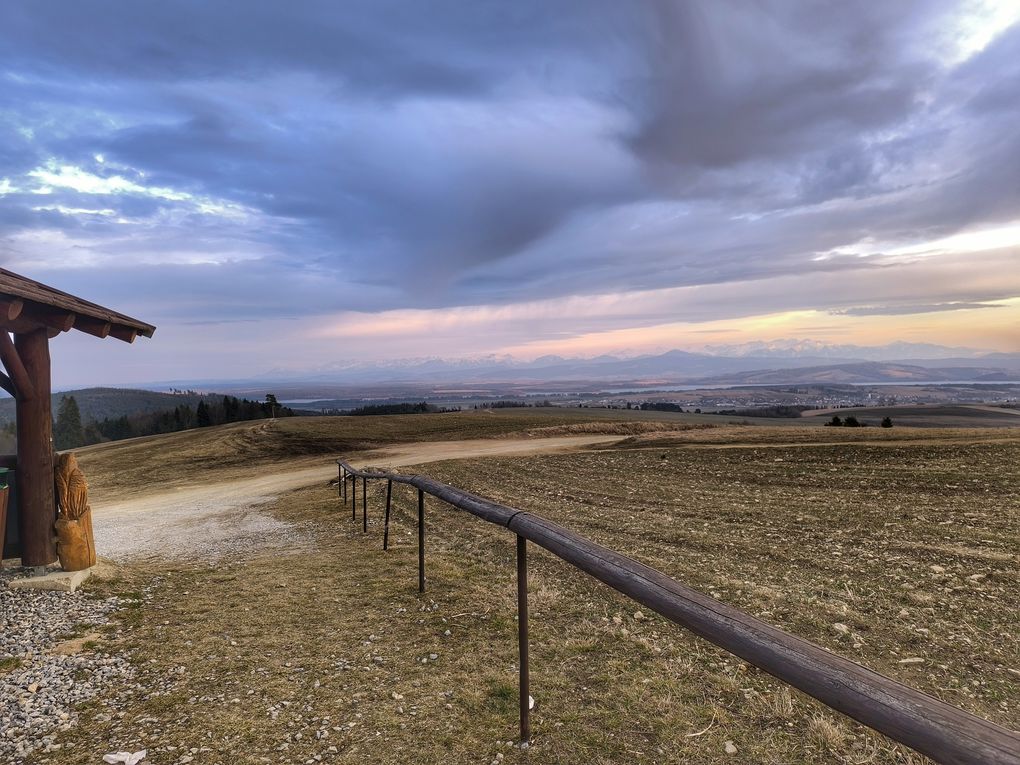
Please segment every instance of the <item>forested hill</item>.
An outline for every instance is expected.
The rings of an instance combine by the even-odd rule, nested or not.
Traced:
[[[111,388],[89,388],[81,390],[69,391],[52,394],[52,416],[57,417],[61,399],[65,396],[73,396],[77,402],[83,422],[98,421],[135,415],[161,412],[174,409],[179,406],[186,406],[195,409],[201,400],[210,405],[223,402],[223,394],[200,394],[192,391],[177,393],[165,393],[143,390]],[[13,422],[15,417],[15,401],[9,397],[0,400],[0,426]]]

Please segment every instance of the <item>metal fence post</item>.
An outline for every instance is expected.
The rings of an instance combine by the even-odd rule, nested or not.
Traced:
[[[356,521],[356,507],[357,487],[357,483],[356,476],[352,475],[351,486],[351,494],[352,516],[352,521]]]
[[[419,593],[425,593],[425,530],[424,507],[424,490],[418,489],[418,531],[419,583]]]
[[[528,595],[527,546],[525,537],[517,535],[517,584],[519,665],[520,744],[528,744],[530,739],[530,687],[528,619]]]
[[[388,549],[388,540],[392,492],[392,480],[387,480],[384,527],[384,538],[383,549],[384,551]]]
[[[363,532],[367,532],[367,477],[363,477],[362,482],[362,504],[363,526]]]

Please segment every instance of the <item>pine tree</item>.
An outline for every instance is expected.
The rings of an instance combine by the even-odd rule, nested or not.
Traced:
[[[74,396],[64,396],[61,400],[56,423],[53,432],[55,447],[59,450],[73,449],[83,445],[85,441],[84,431],[81,420],[80,410]]]
[[[224,422],[232,422],[237,421],[240,411],[240,404],[237,398],[228,396],[225,396],[223,400]]]
[[[197,407],[196,414],[196,423],[198,427],[206,427],[211,425],[212,421],[208,407],[204,401],[200,401]]]

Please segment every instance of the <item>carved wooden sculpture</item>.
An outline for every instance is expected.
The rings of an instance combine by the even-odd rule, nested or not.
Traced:
[[[91,507],[88,502],[88,484],[72,453],[56,455],[55,480],[57,493],[58,513],[55,528],[57,539],[57,553],[62,568],[66,571],[83,570],[96,564],[96,556],[92,525]]]

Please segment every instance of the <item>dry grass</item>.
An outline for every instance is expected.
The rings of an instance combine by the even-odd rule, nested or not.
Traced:
[[[607,427],[637,428],[638,422],[686,427],[689,419],[703,416],[655,412],[546,408],[472,411],[440,414],[361,417],[304,417],[248,422],[109,443],[77,450],[79,460],[92,485],[107,497],[123,498],[152,491],[153,487],[169,487],[197,481],[239,479],[251,475],[251,471],[284,465],[298,467],[310,465],[318,459],[353,454],[397,443],[525,436],[531,431],[580,424],[590,428],[604,422]]]
[[[160,575],[151,599],[128,611],[105,645],[132,651],[149,694],[117,701],[124,716],[105,721],[93,706],[68,738],[77,746],[51,756],[51,763],[84,765],[112,748],[150,748],[153,763],[174,762],[190,748],[201,748],[195,763],[295,762],[402,763],[488,762],[501,752],[505,762],[827,763],[832,762],[919,763],[923,760],[848,721],[658,617],[638,616],[636,605],[538,550],[531,556],[532,680],[535,744],[527,753],[506,745],[516,736],[516,672],[512,536],[432,501],[428,506],[429,593],[417,595],[411,493],[400,490],[390,552],[381,552],[381,484],[370,493],[371,533],[363,536],[326,486],[283,496],[273,512],[310,532],[315,544],[272,556],[253,555],[220,568],[183,567],[161,572],[126,570],[127,580],[106,585],[122,592]],[[1012,728],[1020,725],[1020,565],[1020,448],[1015,440],[961,443],[928,430],[919,443],[677,448],[434,463],[424,470],[431,476],[554,519],[758,616],[917,687]],[[690,433],[720,446],[726,428]],[[735,429],[729,436],[742,442],[749,434]]]
[[[848,736],[845,725],[824,714],[819,713],[812,716],[808,722],[807,731],[809,740],[817,747],[823,750],[838,753],[844,749]]]
[[[719,426],[706,423],[686,423],[651,421],[596,421],[589,422],[531,428],[525,431],[526,435],[534,437],[548,437],[591,434],[624,435],[649,434],[673,434],[686,431],[711,429]]]

